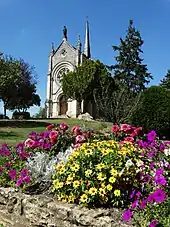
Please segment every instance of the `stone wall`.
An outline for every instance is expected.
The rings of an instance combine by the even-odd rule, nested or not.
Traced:
[[[100,227],[118,227],[133,226],[129,224],[122,223],[121,219],[121,215],[118,210],[114,209],[92,209],[82,208],[76,205],[72,205],[59,202],[53,198],[43,195],[35,195],[33,196],[24,194],[11,188],[0,188],[0,224],[2,224],[6,227],[75,227],[79,226]]]

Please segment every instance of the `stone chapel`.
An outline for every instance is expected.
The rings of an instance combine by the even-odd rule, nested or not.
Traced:
[[[77,47],[75,47],[68,42],[67,29],[64,25],[63,34],[63,38],[60,44],[57,49],[54,48],[54,44],[52,42],[52,47],[51,51],[49,55],[49,61],[47,79],[47,87],[46,104],[45,102],[46,110],[46,114],[47,118],[69,117],[77,117],[78,114],[77,109],[77,100],[67,99],[63,94],[61,84],[61,80],[63,73],[67,73],[74,70],[76,66],[81,65],[85,59],[91,58],[90,45],[89,23],[86,20],[85,36],[84,47],[82,52],[82,46],[81,42],[80,37],[78,38]],[[88,105],[88,113],[93,115],[93,104],[89,102]],[[81,104],[82,110],[80,111],[84,112],[84,107],[85,105],[87,110],[87,103],[82,102]]]

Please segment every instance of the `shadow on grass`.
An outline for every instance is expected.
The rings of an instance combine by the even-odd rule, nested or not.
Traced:
[[[18,128],[32,128],[41,127],[45,127],[50,124],[49,123],[49,122],[34,121],[18,120],[0,120],[0,127],[5,128],[3,127]]]
[[[13,132],[11,131],[7,132],[3,131],[0,131],[0,138],[2,139],[6,139],[10,138],[13,139],[18,138],[18,133]]]

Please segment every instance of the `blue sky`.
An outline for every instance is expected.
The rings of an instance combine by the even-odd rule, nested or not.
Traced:
[[[106,64],[113,64],[115,54],[112,49],[112,45],[118,45],[120,36],[124,37],[128,26],[129,19],[133,19],[136,27],[141,33],[144,43],[143,49],[144,53],[143,58],[154,78],[151,84],[158,84],[165,74],[170,65],[170,0],[144,0],[140,1],[134,0],[80,0],[0,0],[0,51],[18,58],[20,57],[36,67],[36,71],[38,75],[38,93],[41,97],[42,105],[44,105],[46,94],[46,78],[48,63],[48,56],[51,46],[52,40],[55,44],[55,48],[59,45],[62,39],[62,34],[63,26],[66,25],[68,29],[68,40],[71,44],[76,45],[77,35],[80,34],[83,43],[84,40],[86,15],[89,19],[90,27],[91,50],[93,59],[99,59]],[[30,109],[32,113],[38,112],[38,108],[34,107]],[[1,107],[0,112],[2,112]]]

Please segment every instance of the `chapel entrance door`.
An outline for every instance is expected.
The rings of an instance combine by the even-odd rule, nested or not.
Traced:
[[[59,100],[60,108],[60,115],[66,115],[66,113],[68,109],[68,105],[66,97],[63,95],[62,94]]]

